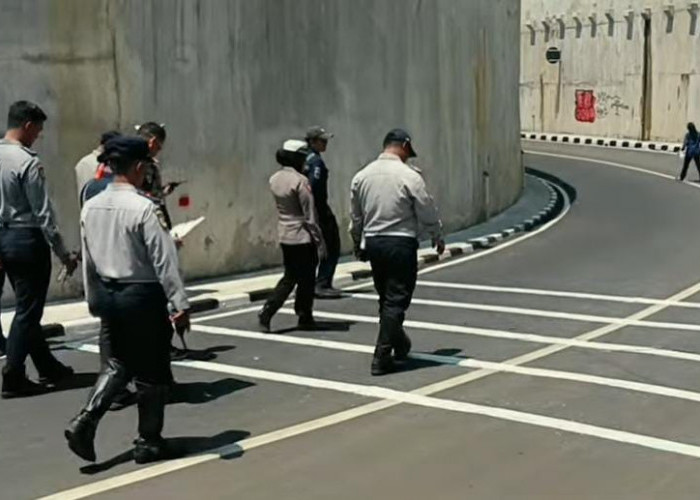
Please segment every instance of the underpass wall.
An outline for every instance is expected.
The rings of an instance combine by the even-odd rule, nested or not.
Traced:
[[[62,230],[71,246],[78,248],[78,206],[72,169],[79,158],[93,149],[101,132],[113,128],[131,132],[135,123],[152,120],[166,124],[168,138],[162,158],[164,180],[187,180],[168,204],[176,223],[204,215],[208,220],[187,239],[180,258],[187,278],[203,278],[279,264],[280,258],[276,240],[275,211],[266,181],[275,170],[274,153],[283,138],[302,135],[307,126],[320,123],[336,134],[325,157],[331,170],[330,198],[342,229],[345,250],[349,242],[344,230],[348,223],[349,186],[352,176],[379,153],[382,137],[388,129],[401,125],[413,132],[419,163],[439,204],[447,229],[463,228],[509,206],[518,198],[523,180],[519,141],[518,87],[520,2],[516,0],[431,1],[411,0],[96,0],[0,0],[0,113],[15,99],[30,99],[43,106],[50,118],[37,148],[43,159]],[[52,297],[76,295],[80,289],[79,278],[64,285],[52,285]],[[489,173],[489,206],[485,194],[484,172]],[[189,207],[178,206],[181,195],[190,197]]]
[[[698,14],[698,2],[682,0],[671,1],[659,0],[640,1],[602,0],[592,2],[581,0],[524,0],[522,13],[521,116],[523,131],[554,132],[651,140],[676,141],[682,139],[687,121],[700,121],[700,62]],[[561,50],[561,63],[548,63],[544,55],[551,46]]]

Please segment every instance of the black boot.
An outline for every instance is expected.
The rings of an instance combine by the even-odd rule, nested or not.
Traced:
[[[397,361],[402,362],[406,361],[411,350],[412,344],[410,339],[403,329],[401,329],[402,336],[401,340],[394,348],[394,360]]]
[[[139,464],[145,464],[158,461],[177,458],[183,454],[171,448],[161,435],[164,423],[164,410],[169,397],[169,385],[151,385],[137,382],[139,423],[138,425],[139,437],[135,442],[134,457],[135,462]]]
[[[23,397],[28,397],[40,394],[46,392],[44,387],[29,380],[26,376],[24,368],[10,368],[7,364],[2,371],[3,377],[1,395],[2,399],[7,399]]]
[[[121,392],[127,384],[128,380],[125,368],[116,360],[110,358],[105,369],[98,379],[89,397],[86,405],[77,416],[72,419],[64,433],[70,449],[77,455],[85,460],[94,462],[96,458],[94,446],[94,440],[98,423],[109,408],[115,395]]]
[[[271,321],[273,314],[271,307],[267,303],[258,314],[258,321],[261,332],[266,333],[271,333]]]
[[[40,383],[49,386],[56,386],[69,379],[74,375],[74,369],[63,364],[56,360],[52,367],[41,371],[39,381]]]
[[[5,355],[7,351],[6,344],[6,339],[2,332],[0,330],[0,357],[1,357]]]
[[[299,315],[298,324],[298,330],[305,331],[313,331],[317,329],[317,325],[314,318],[312,313],[303,313]]]
[[[392,349],[391,346],[378,346],[375,350],[374,356],[371,367],[371,372],[372,376],[380,376],[396,372],[397,371],[397,367],[391,354]]]

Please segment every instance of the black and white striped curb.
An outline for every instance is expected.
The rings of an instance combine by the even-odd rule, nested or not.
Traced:
[[[521,132],[521,138],[529,140],[580,145],[589,145],[593,146],[652,151],[663,153],[679,153],[683,145],[679,143],[673,143],[649,141],[641,141],[628,139],[610,138],[594,136],[587,136],[567,134],[549,133]]]
[[[521,222],[500,232],[489,234],[463,242],[452,243],[447,245],[445,253],[440,257],[434,249],[424,249],[419,251],[418,263],[420,268],[433,263],[467,255],[486,249],[491,248],[503,241],[525,232],[531,231],[555,218],[561,211],[565,203],[564,197],[554,185],[558,184],[564,188],[570,188],[555,177],[527,168],[527,175],[534,178],[545,185],[549,193],[549,200],[544,208]],[[224,308],[237,307],[264,300],[269,296],[273,288],[268,287],[246,292],[240,293],[227,297],[194,299],[190,301],[191,313],[200,313]],[[43,326],[44,334],[47,338],[63,337],[67,332],[82,334],[89,332],[99,325],[99,321],[95,318],[86,318],[81,320],[71,321],[65,324],[48,324]],[[368,264],[366,268],[349,273],[344,277],[336,279],[335,285],[342,288],[356,281],[367,279],[373,276]]]

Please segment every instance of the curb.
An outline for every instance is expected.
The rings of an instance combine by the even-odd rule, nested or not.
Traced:
[[[488,234],[462,242],[448,244],[443,255],[439,256],[435,250],[429,249],[419,250],[418,265],[419,269],[429,264],[471,254],[481,250],[491,248],[503,241],[522,233],[531,231],[555,218],[561,211],[564,206],[564,198],[559,189],[563,190],[571,196],[572,187],[555,177],[526,167],[526,175],[533,177],[545,185],[551,195],[545,207],[517,224],[500,232]],[[206,297],[190,301],[192,313],[200,313],[214,310],[251,304],[266,299],[274,289],[267,287],[243,293],[215,298]],[[90,317],[69,321],[63,324],[47,324],[42,327],[45,337],[52,339],[65,336],[67,331],[83,333],[99,325],[99,319]],[[372,277],[371,269],[370,268],[353,271],[337,278],[335,284],[341,288],[357,281],[364,280]]]
[[[558,183],[555,177],[545,178],[537,170],[527,169],[527,175],[535,177],[546,186],[550,194],[547,205],[541,210],[519,223],[498,233],[493,233],[470,239],[465,242],[452,243],[447,245],[445,253],[440,257],[433,249],[419,250],[418,263],[419,268],[439,261],[443,261],[473,253],[479,250],[491,248],[497,244],[518,234],[530,231],[548,222],[557,216],[563,207],[564,201],[562,196],[553,185]],[[251,303],[266,299],[274,289],[268,287],[248,292],[242,295],[248,295],[248,301],[238,295],[236,305],[243,303]],[[371,278],[373,274],[369,268],[350,272],[348,278],[335,280],[337,285],[343,286],[356,281]],[[197,300],[193,301],[193,307]],[[219,300],[219,304],[223,303]]]
[[[647,150],[662,153],[671,153],[678,154],[681,150],[682,144],[676,143],[645,141],[594,136],[587,136],[566,134],[525,132],[521,132],[521,139],[533,140],[543,142],[549,142],[579,145],[589,145],[603,147],[610,147],[622,149],[643,150]]]

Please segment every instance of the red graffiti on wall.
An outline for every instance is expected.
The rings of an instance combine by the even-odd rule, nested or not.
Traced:
[[[575,117],[577,121],[581,122],[594,123],[596,120],[596,98],[593,90],[576,90],[576,102]]]

